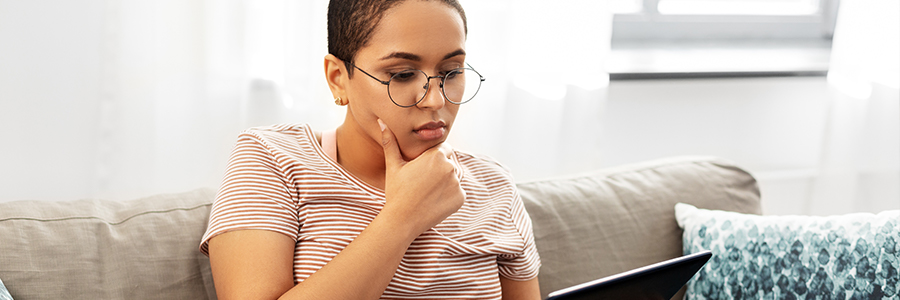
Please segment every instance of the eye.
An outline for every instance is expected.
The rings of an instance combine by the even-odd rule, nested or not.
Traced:
[[[391,74],[391,79],[395,81],[402,82],[404,82],[412,80],[416,77],[417,73],[416,71],[412,70],[407,70],[396,73],[388,73]]]
[[[461,69],[454,69],[442,73],[443,76],[444,74],[445,80],[453,79],[457,76],[461,74],[463,70]]]

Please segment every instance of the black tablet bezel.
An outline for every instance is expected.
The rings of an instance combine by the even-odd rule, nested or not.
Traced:
[[[683,256],[635,269],[609,276],[567,288],[555,291],[549,294],[548,300],[603,299],[669,299],[701,269],[712,256],[711,251],[704,251]],[[634,289],[642,289],[635,293]],[[627,298],[621,298],[626,294]]]

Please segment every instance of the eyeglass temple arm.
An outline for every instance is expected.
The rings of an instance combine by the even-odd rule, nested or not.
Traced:
[[[347,62],[356,69],[373,79],[384,85],[389,85],[389,81],[383,81],[365,71],[360,68],[351,62]]]
[[[466,66],[467,64],[468,68],[474,71],[479,75],[480,81],[484,82],[485,80],[486,82],[486,78],[483,76],[476,70],[467,62],[466,61]]]
[[[384,85],[389,85],[390,81],[383,81],[363,70],[351,62],[347,62],[356,69],[373,79]],[[478,74],[480,79],[483,83],[487,79],[479,73],[468,63],[466,63],[467,66]]]

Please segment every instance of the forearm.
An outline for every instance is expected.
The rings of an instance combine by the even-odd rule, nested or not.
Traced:
[[[410,244],[419,234],[381,213],[361,234],[327,264],[319,270],[284,294],[280,299],[378,299],[381,295],[391,280],[405,252]]]
[[[500,275],[500,282],[502,290],[502,296],[503,300],[539,300],[541,295],[538,280],[537,278],[525,281],[519,281],[508,279]]]

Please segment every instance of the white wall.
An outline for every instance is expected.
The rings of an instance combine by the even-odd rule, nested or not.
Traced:
[[[94,188],[91,178],[95,172],[100,109],[98,105],[101,94],[100,78],[102,71],[100,62],[103,27],[102,0],[48,3],[15,1],[0,2],[0,129],[0,144],[0,199],[7,200],[30,198],[44,198],[61,199],[66,194],[82,197],[90,195]]]
[[[751,172],[760,182],[764,214],[826,214],[855,211],[877,211],[900,208],[900,102],[895,95],[867,100],[845,99],[828,85],[824,77],[774,77],[767,78],[671,80],[615,81],[610,84],[608,101],[603,116],[602,148],[598,149],[604,160],[602,166],[608,166],[674,155],[712,155],[729,159]],[[813,202],[817,182],[834,163],[825,159],[826,151],[835,151],[836,146],[825,147],[831,143],[853,143],[844,147],[856,150],[847,163],[855,166],[846,168],[853,173],[836,179],[854,182],[837,182],[852,185],[851,194],[831,207],[821,207]],[[850,125],[864,127],[850,133],[857,136],[842,137],[835,133],[836,126],[848,126],[833,120],[848,108],[834,106],[847,100],[866,115]]]
[[[124,38],[149,40],[171,38],[190,40],[203,35],[193,31],[212,26],[112,20],[105,13],[112,1],[53,1],[8,1],[0,3],[0,129],[0,202],[24,199],[65,200],[92,197],[131,199],[156,193],[177,192],[203,186],[216,188],[236,133],[250,123],[291,121],[335,125],[342,114],[335,106],[324,112],[312,109],[299,97],[291,110],[278,106],[278,99],[246,97],[245,92],[254,90],[238,78],[220,78],[210,62],[233,61],[233,57],[221,52],[232,47],[229,39],[215,36],[180,48],[131,49],[135,57],[116,57],[115,49],[133,44],[109,44],[109,37],[120,33],[119,26],[133,26],[133,32],[147,33]],[[832,212],[873,211],[900,207],[900,109],[895,95],[892,101],[842,102],[821,76],[778,78],[614,81],[604,90],[587,91],[569,88],[569,93],[585,93],[580,99],[597,99],[591,103],[570,103],[536,99],[510,88],[510,105],[473,104],[469,107],[512,107],[501,113],[506,124],[498,134],[521,137],[514,147],[480,147],[479,137],[453,136],[465,149],[490,155],[507,165],[520,181],[537,179],[674,155],[713,155],[729,159],[752,172],[759,180],[766,214],[828,213],[810,203],[824,171],[838,169],[822,162],[842,147],[824,147],[845,140],[854,142],[848,164],[861,165],[850,177],[852,195],[841,198]],[[862,128],[863,137],[847,139],[833,129],[836,110],[858,109],[866,115],[850,122],[849,127]],[[513,101],[547,102],[543,109],[516,109]],[[559,145],[555,148],[536,148],[528,138],[542,138]],[[533,130],[552,123],[552,133],[534,137]],[[479,124],[465,124],[469,136],[479,133]],[[130,4],[124,9],[141,10],[140,5]],[[266,118],[247,120],[253,112]],[[174,124],[191,124],[185,128],[173,128]],[[167,22],[190,22],[189,17]],[[553,159],[533,160],[550,154]]]

